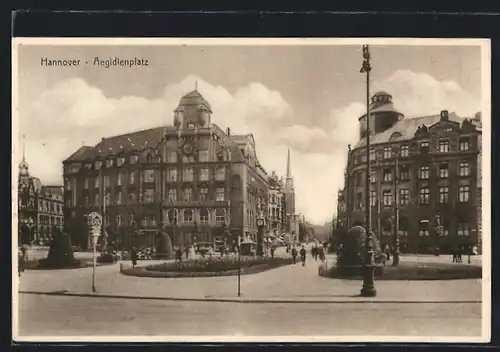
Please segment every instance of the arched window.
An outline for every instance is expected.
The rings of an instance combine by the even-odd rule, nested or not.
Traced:
[[[402,137],[402,134],[399,132],[395,132],[390,136],[390,140],[392,140]]]

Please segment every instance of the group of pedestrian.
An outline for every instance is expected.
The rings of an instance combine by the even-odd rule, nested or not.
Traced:
[[[320,261],[324,261],[325,259],[325,257],[324,246],[322,245],[319,246],[315,244],[311,249],[311,253],[312,257],[317,261],[319,257]]]
[[[465,251],[461,248],[457,247],[452,250],[452,263],[462,263],[462,252]],[[471,255],[473,254],[477,254],[475,249],[473,248],[469,248],[468,250],[464,250],[467,252],[468,260],[468,264],[471,264]]]
[[[303,245],[301,248],[299,253],[294,245],[291,250],[292,260],[293,264],[296,264],[296,260],[298,255],[300,254],[300,257],[303,268],[305,266],[306,258],[306,251]]]

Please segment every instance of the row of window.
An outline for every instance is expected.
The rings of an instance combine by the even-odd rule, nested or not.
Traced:
[[[63,219],[62,217],[46,216],[40,216],[39,219],[39,225],[63,225]]]
[[[271,194],[270,197],[270,203],[273,204],[279,204],[277,205],[281,204],[282,200],[282,197],[279,196],[275,194]]]
[[[193,194],[193,190],[191,187],[187,187],[182,190],[182,194],[178,198],[177,189],[169,189],[167,192],[167,202],[172,203],[179,201],[183,201],[188,202],[197,200],[198,201],[207,201],[211,200],[209,194],[209,189],[204,187],[199,189],[198,199],[194,199]],[[133,192],[129,193],[127,199],[123,199],[123,193],[119,191],[115,193],[112,201],[111,193],[109,191],[104,198],[105,204],[108,205],[116,204],[118,205],[127,203],[128,204],[132,204],[137,203],[137,193]],[[144,203],[151,203],[155,202],[155,189],[145,189],[141,196],[139,198],[139,202]],[[214,201],[225,201],[225,188],[215,188]],[[99,194],[95,194],[94,199],[94,206],[101,206],[101,197]],[[84,195],[84,206],[87,207],[90,205],[89,200],[89,195]]]
[[[409,145],[402,145],[398,147],[396,146],[390,146],[384,147],[381,155],[383,159],[390,159],[396,157],[404,158],[409,157]],[[447,153],[451,151],[449,139],[440,139],[438,142],[438,151],[441,153]],[[470,137],[461,137],[459,140],[459,151],[467,151],[471,149]],[[429,141],[421,141],[420,144],[420,151],[421,153],[429,150]],[[370,160],[374,161],[377,160],[377,154],[375,149],[370,149]],[[360,154],[362,164],[363,163],[366,162],[366,155]],[[355,163],[358,163],[358,158],[355,158]]]
[[[471,176],[471,166],[469,162],[464,161],[460,161],[458,169],[458,176],[463,177],[467,177]],[[439,163],[438,177],[441,179],[446,179],[450,177],[449,164],[445,163]],[[399,166],[398,181],[410,181],[410,171],[408,166]],[[430,177],[430,166],[424,165],[419,168],[418,173],[418,178],[421,180],[428,180]],[[382,182],[392,182],[393,180],[394,170],[390,168],[386,168],[382,170]],[[358,186],[362,184],[362,173],[358,172],[356,175],[356,185]],[[371,183],[376,183],[376,172],[371,170],[370,179]]]
[[[176,163],[180,160],[186,163],[199,162],[209,162],[209,150],[201,150],[196,153],[196,157],[193,155],[184,155],[180,159],[178,151],[170,151],[163,154],[163,162],[172,163]],[[115,165],[119,167],[123,165],[127,162],[127,157],[122,156],[115,159],[108,159],[104,162],[104,166],[109,169]],[[103,165],[103,161],[98,160],[93,163],[87,163],[83,166],[89,170],[93,168],[98,171]],[[145,155],[145,161],[153,163],[160,162],[162,161],[161,157],[150,153]],[[66,170],[70,172],[77,172],[80,168],[80,164],[75,163],[70,165]],[[139,155],[130,155],[128,159],[129,164],[136,164],[139,160]]]
[[[471,227],[469,223],[465,222],[460,222],[457,227],[457,236],[469,236],[471,232]],[[408,236],[408,226],[402,225],[408,223],[405,221],[400,222],[400,226],[399,233],[400,236]],[[430,230],[422,228],[418,230],[418,235],[422,237],[431,236],[432,234]],[[450,231],[449,230],[449,226],[444,226],[442,232],[438,236],[444,237],[449,236]],[[394,236],[393,231],[385,229],[382,232],[382,236]],[[401,219],[406,219],[405,217]]]
[[[470,224],[468,223],[459,223],[457,229],[457,235],[460,236],[470,236],[471,230]],[[427,229],[420,229],[419,232],[419,236],[423,237],[432,235],[431,234],[431,232]],[[440,238],[441,237],[445,237],[449,235],[449,230],[447,227],[443,227],[443,231],[439,233]]]
[[[40,212],[51,213],[62,214],[63,212],[63,208],[62,204],[60,204],[42,200],[38,202],[38,209]],[[35,201],[32,199],[30,199],[26,202],[22,200],[21,199],[19,206],[22,208],[29,208],[33,209],[35,206]]]
[[[470,199],[470,193],[471,191],[470,186],[464,185],[466,186],[459,186],[458,191],[458,201],[461,203],[468,203]],[[430,189],[427,187],[423,187],[419,189],[418,200],[418,204],[425,205],[430,205]],[[450,200],[449,193],[449,186],[444,186],[442,187],[438,187],[438,204],[448,204]],[[399,205],[408,205],[411,203],[410,196],[410,189],[399,189],[398,196],[398,200]],[[382,190],[382,206],[392,206],[394,198],[392,190]],[[372,207],[377,205],[377,198],[376,191],[370,191],[370,204]],[[361,209],[364,205],[363,193],[358,191],[357,198],[357,207]]]
[[[182,176],[182,180],[186,182],[190,182],[194,181],[194,168],[190,167],[183,168]],[[155,183],[155,170],[143,170],[143,183]],[[215,170],[213,178],[217,181],[224,181],[226,177],[226,167],[220,167]],[[166,182],[174,182],[178,181],[178,169],[168,169],[166,175]],[[209,168],[199,168],[198,179],[200,181],[210,181],[210,175]],[[136,171],[131,171],[128,175],[128,184],[132,185],[136,184]],[[110,176],[106,174],[103,178],[104,188],[110,187]],[[122,173],[118,173],[116,176],[116,183],[118,186],[122,185]],[[100,178],[94,178],[94,188],[100,188]],[[88,189],[90,181],[87,177],[84,181],[84,189]],[[65,181],[67,191],[68,190],[72,190],[72,183]]]
[[[210,224],[210,212],[206,209],[200,209],[198,212],[198,219],[196,219],[196,212],[190,209],[187,209],[180,212],[174,209],[170,209],[166,215],[166,221],[171,224],[195,224],[195,222],[201,224]],[[136,222],[135,214],[129,214],[127,220],[121,215],[116,215],[116,226],[123,226],[126,220],[129,227],[133,227]],[[140,222],[143,227],[152,226],[157,226],[157,221],[156,216],[152,215],[144,215]],[[226,213],[223,209],[216,209],[213,219],[217,225],[221,225],[225,223]],[[105,216],[105,224],[109,226],[109,216]],[[180,213],[183,216],[179,216]]]

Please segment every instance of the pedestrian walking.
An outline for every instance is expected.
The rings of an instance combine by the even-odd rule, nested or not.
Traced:
[[[293,264],[296,264],[297,251],[295,247],[293,247],[291,251]]]
[[[460,248],[458,248],[457,255],[457,261],[458,263],[462,263],[462,249]]]
[[[325,252],[324,247],[320,247],[319,252],[319,257],[321,262],[323,262],[325,259]]]
[[[182,261],[182,251],[180,247],[177,248],[175,254],[176,252],[175,258],[176,256],[176,263],[181,263]]]
[[[303,245],[300,252],[300,254],[303,268],[305,266],[306,256],[306,251]]]
[[[137,265],[138,255],[137,251],[136,251],[135,247],[133,247],[131,253],[131,259],[133,267],[135,267]]]
[[[190,246],[186,246],[185,249],[185,255],[187,261],[189,258],[190,250]]]
[[[20,277],[22,272],[24,272],[25,268],[25,255],[23,255],[22,251],[18,251],[18,276]]]
[[[452,251],[452,263],[457,263],[457,251],[455,247]]]
[[[273,246],[270,250],[271,258],[274,258],[275,249]]]

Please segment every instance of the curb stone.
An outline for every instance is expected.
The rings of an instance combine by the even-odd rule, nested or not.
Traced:
[[[213,297],[198,298],[180,297],[164,297],[142,296],[135,296],[103,294],[72,293],[62,290],[60,291],[47,292],[27,291],[19,291],[20,294],[55,296],[83,297],[92,298],[104,298],[125,299],[148,300],[178,301],[193,302],[209,302],[232,303],[250,303],[261,304],[265,303],[308,304],[334,304],[359,303],[408,304],[468,304],[482,304],[481,300],[451,301],[446,300],[436,301],[414,300],[386,300],[366,299],[354,300],[360,296],[354,296],[349,300],[302,300],[284,299],[262,298],[235,298]]]

